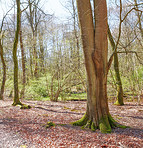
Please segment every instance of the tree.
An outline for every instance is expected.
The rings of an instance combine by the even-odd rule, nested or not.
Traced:
[[[34,69],[34,75],[37,79],[38,77],[38,68],[39,70],[38,65],[38,58],[37,43],[38,27],[41,17],[41,15],[40,13],[38,17],[38,5],[40,2],[40,0],[34,1],[28,0],[29,8],[29,14],[26,10],[26,13],[28,20],[29,23],[32,31],[33,45],[32,44],[33,52],[34,61],[33,61],[35,66]]]
[[[136,7],[136,11],[137,11],[138,23],[139,24],[139,30],[140,30],[141,36],[143,40],[143,27],[142,27],[142,20],[141,21],[142,13],[143,11],[141,11],[139,10],[139,6],[138,6],[137,0],[134,0],[135,6]],[[140,12],[139,12],[140,11]]]
[[[20,0],[16,0],[17,6],[17,26],[16,28],[14,41],[13,48],[13,54],[14,70],[14,100],[12,105],[14,106],[19,105],[21,105],[21,109],[27,109],[31,108],[31,106],[23,104],[20,102],[19,97],[18,81],[18,65],[17,52],[18,40],[21,28],[21,15],[20,4]]]
[[[22,61],[22,71],[23,75],[22,80],[23,87],[21,91],[20,97],[21,99],[24,98],[25,89],[26,81],[26,70],[25,61],[26,63],[25,51],[23,45],[22,32],[21,26],[20,28],[20,45],[21,49]],[[21,22],[21,21],[20,20],[20,22]]]
[[[112,49],[114,53],[114,65],[115,75],[117,90],[117,98],[115,103],[113,104],[118,105],[124,105],[123,98],[123,91],[122,84],[120,76],[119,66],[119,62],[118,57],[116,45],[114,41],[113,37],[110,30],[109,25],[108,27],[108,35]]]
[[[13,104],[14,106],[20,104],[18,105],[22,105],[22,104],[19,99],[19,95],[18,82],[18,64],[17,53],[18,39],[20,31],[20,21],[21,17],[20,4],[20,0],[16,0],[17,6],[17,25],[15,35],[13,47],[13,54],[14,70],[14,100]]]
[[[3,68],[3,78],[0,92],[0,100],[3,100],[4,88],[5,88],[6,76],[6,65],[5,60],[3,54],[4,54],[3,51],[2,39],[3,35],[2,31],[4,19],[6,17],[4,17],[2,21],[2,22],[0,30],[0,56]]]
[[[3,67],[3,78],[0,92],[0,100],[3,100],[3,96],[5,87],[6,77],[6,65],[5,60],[3,54],[3,48],[2,44],[2,40],[0,37],[0,54],[1,60]],[[0,31],[0,33],[1,33],[1,32]]]
[[[93,17],[92,10],[90,0],[77,0],[77,4],[79,19],[81,30],[81,35],[82,41],[85,60],[85,63],[87,75],[87,84],[88,88],[87,95],[87,107],[85,115],[79,120],[73,123],[73,125],[82,126],[87,127],[93,130],[93,131],[98,128],[104,133],[108,133],[111,132],[111,128],[113,127],[120,126],[111,116],[109,112],[108,102],[107,95],[107,77],[108,71],[110,67],[110,59],[108,63],[107,60],[107,52],[108,54],[107,45],[107,32],[108,28],[107,23],[107,11],[106,0],[101,1],[99,0],[94,0],[94,15]]]
[[[4,57],[3,45],[2,40],[4,35],[3,32],[3,28],[4,20],[7,15],[11,10],[12,9],[10,9],[3,18],[1,25],[0,32],[0,56],[3,68],[3,78],[1,87],[0,92],[0,100],[3,100],[3,96],[5,87],[6,77],[6,63]]]

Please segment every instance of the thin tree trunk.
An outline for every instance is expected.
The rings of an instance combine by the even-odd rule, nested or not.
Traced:
[[[2,43],[0,38],[0,55],[3,68],[3,78],[0,92],[0,100],[3,100],[4,98],[3,94],[4,95],[5,84],[6,80],[6,65],[3,55],[3,48]]]
[[[17,26],[15,34],[14,42],[13,47],[13,55],[14,69],[14,100],[13,104],[14,106],[18,104],[22,105],[20,104],[22,104],[19,99],[19,95],[18,80],[18,65],[17,52],[18,40],[20,29],[20,20],[21,16],[20,5],[20,0],[16,0],[17,4]]]
[[[76,63],[77,61],[77,67],[80,68],[80,50],[79,52],[80,49],[79,44],[79,40],[77,31],[76,26],[76,10],[74,2],[74,0],[72,0],[73,13],[74,25],[73,23],[74,27],[74,33],[76,45],[77,51],[76,50],[77,58],[77,59]]]
[[[40,67],[40,71],[43,75],[44,73],[44,53],[43,40],[43,36],[41,36],[43,35],[39,36],[39,40],[40,44],[39,42],[40,46],[40,52],[39,56],[40,62],[39,61]]]
[[[113,104],[118,105],[124,105],[123,98],[123,91],[122,84],[120,76],[119,65],[118,57],[117,50],[115,47],[115,43],[109,27],[108,25],[108,35],[110,43],[112,47],[112,49],[114,53],[114,65],[115,75],[117,90],[117,99],[115,103]]]
[[[143,30],[141,18],[142,13],[142,11],[140,15],[139,11],[137,11],[137,15],[138,19],[139,27],[142,39],[143,39]],[[136,8],[138,9],[138,7],[137,0],[134,0]]]
[[[22,34],[22,30],[20,30],[20,43],[22,58],[22,67],[23,79],[22,77],[23,81],[22,79],[23,86],[21,91],[20,98],[23,99],[24,97],[25,90],[26,80],[26,74],[25,61],[26,63],[25,53],[23,45]]]
[[[34,41],[33,46],[33,57],[34,57],[33,61],[35,66],[34,69],[34,75],[37,79],[38,75],[38,57],[36,48],[37,42],[37,24],[38,26],[37,21],[37,16],[36,18],[37,13],[36,15],[37,10],[35,9],[37,9],[36,2],[35,0],[34,3],[35,1],[34,6],[36,8],[32,9],[32,4],[31,0],[28,0],[29,6],[29,14],[30,12],[29,16],[27,12],[27,14],[28,20],[30,24],[33,35],[33,43]]]
[[[37,57],[36,44],[34,44],[34,63],[35,63],[34,76],[37,78],[38,78],[38,56]],[[36,41],[33,41],[36,42]],[[35,37],[34,37],[35,38]],[[35,40],[35,39],[34,40]]]
[[[33,71],[32,64],[33,66],[32,54],[29,48],[30,60],[30,69],[31,77],[33,77]]]

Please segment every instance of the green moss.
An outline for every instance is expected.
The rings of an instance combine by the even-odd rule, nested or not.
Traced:
[[[45,125],[45,128],[49,128],[55,126],[55,123],[54,123],[50,121],[46,123],[48,124]]]
[[[116,123],[116,127],[125,129],[126,128],[131,128],[129,126],[121,125],[123,124]]]
[[[119,106],[124,105],[123,101],[121,104],[119,101],[119,99],[117,99],[117,101],[113,104]]]
[[[13,102],[12,106],[17,106],[18,105],[22,106],[23,105],[20,101],[18,102]]]
[[[71,109],[65,106],[62,108],[65,110],[69,110]]]
[[[106,116],[102,117],[100,120],[99,124],[99,128],[102,133],[111,133],[111,128],[108,118],[107,114]]]
[[[82,126],[82,129],[88,128],[92,130],[93,131],[94,131],[98,128],[99,128],[102,133],[111,133],[111,128],[117,127],[122,128],[127,128],[129,127],[120,124],[114,120],[110,114],[105,116],[100,119],[98,127],[96,126],[94,122],[90,120],[89,119],[86,114],[81,118],[81,119],[75,122],[71,123],[73,125],[78,126]]]
[[[94,123],[93,121],[91,125],[91,130],[94,131],[97,129],[97,128]]]
[[[33,108],[29,105],[23,104],[20,102],[16,103],[11,104],[14,106],[19,106],[21,110],[22,109],[28,109]]]
[[[125,129],[125,128],[129,128],[129,126],[125,126],[120,124],[116,121],[113,119],[111,115],[108,116],[108,117],[111,127],[117,127]]]
[[[65,126],[67,124],[56,124],[59,126]]]
[[[83,117],[79,120],[72,123],[71,124],[75,126],[81,126],[86,125],[86,124],[88,120],[88,116],[87,118],[86,112]]]
[[[32,108],[30,105],[22,104],[20,108],[21,109],[28,109]]]
[[[75,112],[79,112],[79,110],[73,109],[70,111]]]
[[[84,124],[81,128],[81,129],[85,129],[85,125]]]
[[[116,127],[116,122],[112,117],[111,115],[108,115],[108,119],[111,127],[112,128]]]
[[[90,128],[91,130],[91,126],[92,122],[91,120],[88,120],[85,125],[84,128]]]

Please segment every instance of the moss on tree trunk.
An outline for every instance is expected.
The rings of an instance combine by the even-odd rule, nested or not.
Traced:
[[[2,43],[0,38],[0,55],[2,63],[3,69],[3,78],[0,92],[0,100],[3,100],[5,98],[3,96],[5,87],[6,77],[6,65],[3,55],[3,48]]]
[[[26,78],[26,71],[25,64],[26,60],[25,53],[23,45],[22,34],[22,29],[20,29],[20,45],[21,49],[22,61],[22,67],[23,79],[22,77],[23,81],[22,79],[23,86],[20,94],[20,98],[23,99],[24,97],[25,92]],[[20,23],[20,25],[21,25],[21,24]]]
[[[124,105],[123,98],[123,91],[121,79],[120,74],[119,67],[119,63],[118,58],[117,49],[115,49],[115,43],[109,27],[108,25],[108,34],[111,46],[112,46],[112,50],[114,51],[114,65],[115,75],[117,90],[117,98],[115,103],[113,104],[118,105]]]
[[[106,0],[101,1],[99,0],[94,0],[94,11],[95,16],[93,16],[91,4],[90,0],[77,0],[77,3],[79,19],[81,30],[81,35],[82,41],[85,60],[85,64],[87,75],[87,109],[85,114],[81,119],[71,124],[76,125],[82,126],[85,128],[89,128],[94,131],[98,128],[99,129],[100,129],[102,133],[109,133],[111,132],[111,128],[120,125],[114,121],[109,112],[107,93],[107,76],[110,64],[107,61],[108,49],[107,32],[108,28],[107,21],[107,11]]]
[[[20,29],[20,17],[21,19],[20,15],[21,17],[20,4],[20,0],[16,0],[17,4],[17,26],[15,34],[14,42],[13,47],[13,55],[14,69],[14,99],[13,104],[14,106],[18,104],[20,105],[22,104],[19,99],[19,95],[18,82],[18,65],[17,52],[18,40]]]
[[[13,49],[13,54],[14,70],[14,97],[13,104],[11,105],[15,106],[18,105],[22,106],[19,108],[24,109],[30,109],[31,107],[30,105],[22,104],[19,99],[19,95],[18,82],[18,64],[17,53],[18,39],[20,31],[21,23],[21,15],[20,4],[20,0],[16,0],[17,4],[17,27],[16,29],[14,42]]]

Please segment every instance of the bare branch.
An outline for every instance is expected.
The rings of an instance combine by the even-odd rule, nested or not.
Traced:
[[[1,28],[0,29],[0,34],[2,32],[3,24],[4,24],[4,20],[10,11],[12,10],[13,6],[12,6],[4,16],[2,20]]]
[[[125,54],[130,53],[131,53],[135,54],[140,64],[143,65],[143,61],[142,63],[143,59],[142,61],[138,54],[139,53],[143,53],[143,52],[130,51],[121,51],[116,53],[127,53]]]

